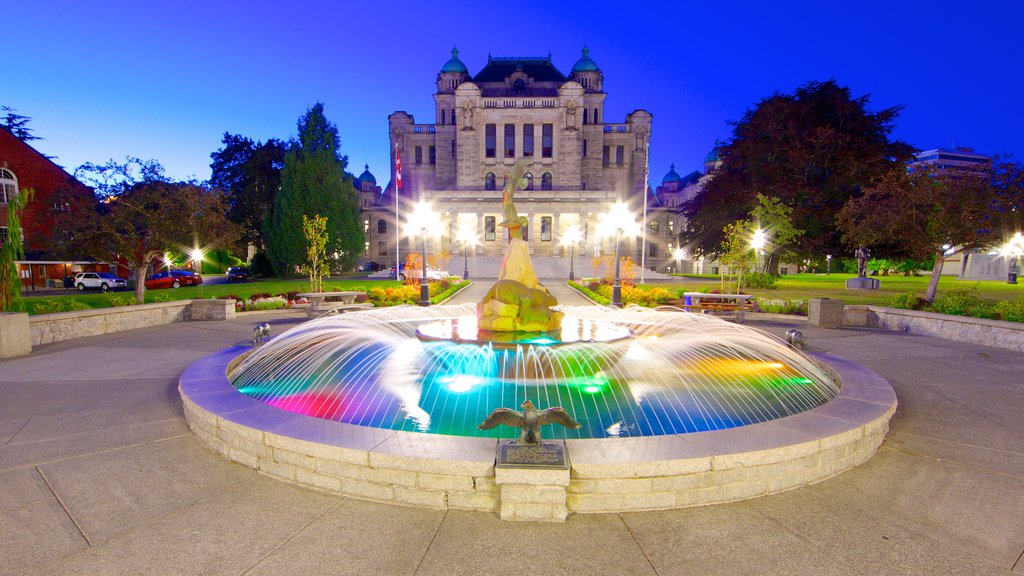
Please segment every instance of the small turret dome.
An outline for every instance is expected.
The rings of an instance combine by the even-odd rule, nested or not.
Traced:
[[[468,73],[468,69],[462,61],[458,57],[459,51],[454,46],[451,52],[452,56],[450,60],[445,63],[441,70],[441,73]]]
[[[662,181],[663,185],[668,183],[675,182],[681,182],[681,177],[675,170],[674,162],[670,168],[670,170],[664,177]]]
[[[578,72],[599,71],[599,68],[595,61],[589,57],[589,48],[585,47],[582,50],[582,56],[574,65],[571,72]]]
[[[376,186],[376,181],[374,176],[372,174],[368,169],[368,163],[365,167],[364,172],[360,175],[358,179],[360,183],[369,183]]]
[[[704,162],[707,164],[710,163],[714,163],[719,161],[722,159],[719,150],[722,144],[719,140],[716,140],[715,146],[707,155]]]

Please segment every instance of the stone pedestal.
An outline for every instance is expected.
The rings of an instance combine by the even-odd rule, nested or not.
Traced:
[[[7,358],[31,353],[32,341],[28,313],[0,313],[0,358]]]
[[[877,290],[880,286],[880,281],[874,278],[864,277],[857,277],[846,280],[846,289],[873,290]]]
[[[808,320],[811,325],[829,328],[836,328],[842,325],[844,306],[843,300],[826,298],[813,298],[808,300]]]
[[[519,521],[536,521],[563,522],[568,515],[567,500],[567,490],[570,480],[570,470],[563,470],[520,468],[495,468],[495,482],[498,486],[500,494],[499,514],[502,520]]]
[[[197,300],[191,300],[188,310],[188,319],[194,321],[219,320],[234,319],[236,316],[235,300],[219,299]]]

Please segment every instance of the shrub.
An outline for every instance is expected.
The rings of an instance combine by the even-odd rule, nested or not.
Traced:
[[[1016,297],[1018,299],[1011,301],[1001,301],[995,304],[994,309],[1002,320],[1018,322],[1024,322],[1024,295]]]
[[[976,288],[950,290],[934,301],[927,311],[955,315],[972,316],[985,318],[994,316],[993,311],[987,305]]]
[[[73,298],[65,299],[30,299],[26,299],[25,308],[32,314],[46,314],[73,311],[84,310],[89,309],[89,306]]]
[[[596,282],[590,282],[585,286],[582,284],[575,282],[569,282],[568,285],[576,289],[591,299],[598,303],[606,305],[610,303],[610,287],[608,287],[609,296],[605,296],[597,292],[606,286]]]
[[[763,298],[757,298],[756,303],[759,309],[763,312],[768,313],[782,314],[807,315],[807,299]]]
[[[249,263],[249,267],[250,273],[254,276],[269,277],[274,275],[272,266],[270,260],[264,250],[259,252],[256,252]]]
[[[105,296],[108,306],[115,307],[128,306],[136,304],[136,300],[133,294],[113,294],[107,293]]]
[[[745,285],[746,287],[754,289],[776,289],[777,280],[775,276],[766,272],[752,272],[744,277]]]
[[[656,307],[664,304],[672,297],[672,293],[665,289],[659,287],[645,288],[629,285],[623,285],[621,293],[622,300],[624,305],[635,304],[646,307]]]
[[[915,310],[922,310],[928,303],[923,299],[918,297],[915,292],[911,291],[901,295],[895,296],[890,299],[889,305],[896,308]]]

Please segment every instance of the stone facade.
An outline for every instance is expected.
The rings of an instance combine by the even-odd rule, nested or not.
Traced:
[[[454,52],[437,77],[433,123],[417,123],[412,115],[400,110],[389,117],[391,182],[370,208],[364,210],[364,220],[368,221],[368,258],[383,263],[395,262],[395,196],[397,191],[400,219],[411,204],[426,200],[440,216],[442,232],[428,251],[447,249],[454,255],[462,253],[457,231],[467,230],[478,238],[475,256],[500,256],[508,237],[500,226],[503,179],[518,158],[528,159],[528,189],[516,195],[520,213],[528,218],[526,238],[532,255],[539,258],[569,255],[559,241],[568,227],[577,226],[583,238],[575,253],[582,258],[612,251],[611,240],[597,237],[597,218],[615,201],[627,202],[638,216],[641,212],[653,115],[644,110],[634,110],[621,123],[607,122],[604,112],[603,74],[586,52],[567,76],[558,70],[550,56],[535,58],[489,58],[484,68],[473,76]],[[622,254],[640,262],[640,238],[624,238]],[[395,156],[401,154],[402,190],[396,191]],[[411,246],[403,234],[399,251],[403,258]]]

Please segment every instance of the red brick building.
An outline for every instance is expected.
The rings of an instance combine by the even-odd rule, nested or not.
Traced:
[[[21,220],[25,241],[26,261],[18,263],[24,290],[38,290],[63,286],[63,277],[83,271],[110,271],[111,266],[105,263],[90,261],[68,233],[71,227],[82,219],[85,212],[94,210],[94,197],[91,189],[80,182],[48,158],[4,129],[0,128],[0,242],[7,240],[7,206],[18,190],[33,188],[34,194],[22,213]]]

